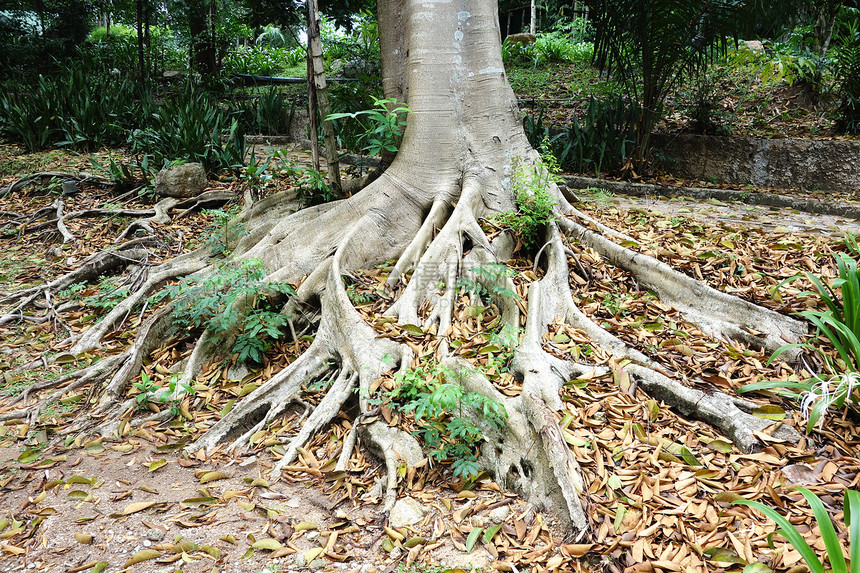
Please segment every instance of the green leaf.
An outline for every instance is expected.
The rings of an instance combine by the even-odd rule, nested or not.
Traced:
[[[502,524],[498,524],[489,528],[488,528],[484,534],[483,539],[484,543],[490,544],[502,526]]]
[[[814,493],[803,487],[795,487],[806,499],[812,509],[822,537],[833,573],[848,573],[840,542],[838,538],[830,516],[819,498]]]
[[[781,528],[780,533],[801,555],[812,573],[823,573],[824,569],[823,565],[815,553],[795,527],[784,517],[771,508],[761,503],[754,501],[742,499],[733,501],[734,504],[746,505],[754,508],[763,513],[774,521]]]
[[[472,530],[468,536],[465,544],[467,552],[471,552],[478,540],[482,532],[482,528],[477,527],[472,529]]]

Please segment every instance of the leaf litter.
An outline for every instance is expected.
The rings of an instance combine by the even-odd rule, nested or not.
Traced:
[[[291,569],[318,559],[329,569],[390,571],[396,563],[484,564],[497,570],[737,571],[760,560],[779,572],[799,565],[801,556],[774,533],[775,525],[732,499],[758,499],[783,511],[817,550],[822,549],[811,512],[791,486],[802,483],[820,495],[846,538],[840,500],[845,489],[858,487],[857,431],[851,418],[835,416],[799,444],[785,444],[764,435],[768,447],[754,455],[740,452],[708,425],[683,418],[630,383],[619,362],[570,326],[551,324],[543,347],[554,355],[610,366],[610,375],[571,381],[562,391],[564,409],[556,414],[566,440],[583,470],[587,488],[583,497],[592,526],[582,537],[568,538],[547,514],[536,510],[483,475],[472,481],[455,480],[448,465],[427,462],[402,470],[398,496],[415,498],[428,510],[421,522],[393,529],[371,494],[381,464],[356,447],[344,472],[333,467],[353,422],[344,416],[300,451],[297,459],[277,480],[266,472],[283,453],[282,440],[299,429],[307,409],[320,401],[325,381],[308,381],[302,403],[252,437],[250,452],[220,448],[206,456],[181,454],[181,447],[206,430],[250,390],[263,385],[311,344],[311,336],[274,344],[262,365],[237,378],[233,356],[207,366],[169,424],[132,426],[132,411],[114,439],[71,438],[55,442],[57,434],[87,404],[92,389],[84,387],[55,409],[42,412],[34,428],[25,420],[7,420],[1,427],[0,563],[38,563],[43,571],[149,570],[154,566],[193,571],[257,570],[270,563]],[[784,279],[810,269],[832,279],[831,253],[842,248],[835,239],[683,220],[644,210],[625,211],[588,204],[589,214],[633,237],[642,250],[722,290],[784,312],[798,312],[817,302],[796,296],[808,287],[801,280],[773,290]],[[715,341],[643,290],[624,272],[608,266],[569,236],[569,247],[590,274],[585,277],[571,259],[571,285],[582,309],[604,327],[647,354],[686,384],[705,384],[729,393],[750,382],[807,375],[741,344]],[[69,222],[73,234],[90,237],[65,248],[61,259],[49,260],[34,254],[51,247],[50,236],[23,244],[10,237],[0,240],[7,254],[4,289],[61,274],[115,236],[118,227],[76,226]],[[481,366],[504,394],[517,395],[518,384],[494,359],[500,352],[487,335],[499,323],[495,305],[476,309],[464,291],[457,301],[450,339],[459,356]],[[394,295],[384,287],[390,264],[354,274],[355,305],[378,333],[409,345],[417,355],[416,364],[433,359],[439,344],[434,332],[397,325],[381,313]],[[63,350],[63,327],[50,323],[0,326],[7,372],[27,358]],[[188,340],[175,339],[153,352],[144,370],[156,385],[165,385],[191,347]],[[185,249],[206,228],[206,217],[197,214],[165,229],[152,261],[175,254],[181,230]],[[139,320],[133,319],[99,352],[48,365],[40,375],[52,377],[125,348]],[[790,403],[768,394],[760,414],[799,428],[804,424]],[[530,261],[508,261],[523,310],[528,283],[537,279]],[[37,204],[38,190],[3,199],[3,210],[16,211]],[[412,418],[383,403],[376,414],[391,424],[412,427]],[[61,318],[73,331],[89,327],[88,309],[76,309]],[[36,378],[6,377],[4,391],[11,400]],[[397,381],[387,375],[376,387],[391,390]],[[93,201],[86,191],[74,200]]]

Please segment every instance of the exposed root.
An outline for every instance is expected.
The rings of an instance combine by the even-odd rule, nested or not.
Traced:
[[[359,430],[362,441],[372,453],[383,459],[386,467],[386,477],[378,482],[376,487],[371,492],[372,497],[384,496],[383,505],[383,511],[390,511],[394,506],[396,499],[396,488],[398,477],[398,470],[402,465],[409,466],[416,466],[424,460],[424,455],[420,447],[412,436],[402,430],[391,427],[379,421],[368,424],[360,425]]]
[[[173,279],[191,274],[205,268],[207,263],[192,252],[189,256],[181,256],[154,269],[140,288],[116,306],[98,323],[81,335],[69,352],[75,355],[96,349],[100,346],[102,338],[123,319],[139,304],[155,290],[166,282]]]
[[[13,193],[30,183],[41,179],[62,178],[68,180],[74,180],[81,183],[94,183],[106,187],[112,187],[114,183],[107,179],[90,174],[84,173],[58,172],[52,171],[50,172],[41,172],[30,174],[17,180],[8,186],[0,190],[0,198]]]
[[[588,229],[569,219],[563,219],[560,224],[576,234],[581,243],[594,249],[611,264],[632,273],[640,284],[655,291],[661,300],[674,306],[701,327],[703,331],[716,337],[739,337],[746,341],[756,340],[758,347],[771,352],[788,343],[796,342],[807,333],[805,325],[797,320],[716,290],[675,270],[652,257],[632,251]]]
[[[298,434],[291,439],[282,458],[276,463],[272,470],[273,474],[279,474],[284,467],[291,464],[295,459],[299,448],[303,447],[313,436],[336,416],[355,388],[358,377],[357,373],[344,369],[326,393],[322,401],[316,407],[305,422]]]

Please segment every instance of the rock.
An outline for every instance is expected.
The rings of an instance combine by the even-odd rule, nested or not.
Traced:
[[[312,570],[319,570],[325,568],[327,564],[327,560],[320,558],[312,560],[308,566]]]
[[[507,518],[510,512],[510,507],[506,505],[497,508],[493,510],[489,513],[488,518],[491,523],[495,525],[503,523]]]
[[[155,195],[178,198],[192,198],[202,193],[208,182],[205,169],[200,163],[192,162],[165,168],[156,175],[155,182]]]
[[[395,529],[415,524],[422,520],[425,514],[425,509],[418,501],[411,497],[408,497],[397,500],[389,515],[389,526]]]
[[[394,547],[390,553],[390,557],[394,560],[398,560],[402,555],[403,551],[400,547]]]
[[[298,553],[295,558],[295,566],[298,568],[303,568],[307,566],[307,562],[303,554],[299,553]]]
[[[511,34],[506,37],[505,41],[510,44],[514,44],[527,45],[532,44],[536,42],[536,36],[532,34],[528,33],[522,33],[518,34]]]
[[[310,530],[306,535],[307,539],[312,542],[317,540],[319,538],[320,534],[318,530]]]
[[[765,48],[762,42],[757,40],[746,40],[744,41],[740,41],[741,45],[745,47],[751,51],[757,53],[765,53]]]
[[[145,535],[149,541],[158,542],[163,540],[165,536],[165,532],[159,529],[152,528],[148,529]]]
[[[227,376],[228,380],[233,381],[241,381],[249,374],[250,370],[246,367],[244,363],[240,362],[229,367],[227,371]]]

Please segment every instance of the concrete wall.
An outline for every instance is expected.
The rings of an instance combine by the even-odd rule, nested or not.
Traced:
[[[666,167],[679,176],[706,181],[789,189],[860,191],[860,142],[815,140],[767,139],[754,139],[693,135],[668,136],[655,134],[652,138],[654,150],[665,155],[668,159]]]

